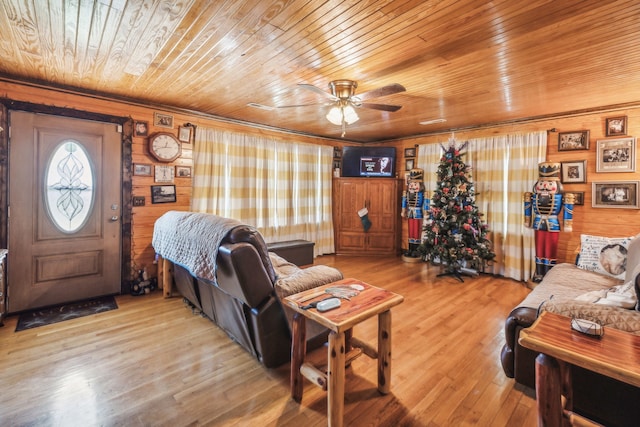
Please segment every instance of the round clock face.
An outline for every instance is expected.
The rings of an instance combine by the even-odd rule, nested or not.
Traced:
[[[178,158],[181,153],[181,144],[175,136],[169,133],[158,133],[149,138],[149,151],[158,161],[165,162],[170,162]]]

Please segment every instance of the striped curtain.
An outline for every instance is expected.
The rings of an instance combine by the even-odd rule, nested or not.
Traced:
[[[239,220],[258,229],[267,242],[303,239],[315,242],[314,256],[335,252],[331,204],[332,196],[332,175],[333,149],[329,146],[285,142],[272,138],[239,134],[221,130],[198,127],[195,138],[194,157],[193,192],[191,206],[192,211],[210,213]]]
[[[524,226],[524,219],[523,196],[526,191],[531,191],[538,178],[538,164],[546,160],[547,142],[547,134],[545,130],[541,132],[510,136],[508,144],[509,153],[507,173],[508,193],[507,203],[508,221],[503,246],[505,271],[503,276],[513,278],[517,280],[528,281],[533,275],[535,271],[535,242],[533,230]]]
[[[424,175],[425,197],[431,199],[433,193],[437,187],[437,171],[443,152],[442,148],[440,144],[425,144],[418,146],[418,152],[417,167],[424,170]]]
[[[544,131],[519,135],[508,135],[485,138],[470,139],[466,149],[465,163],[471,166],[471,174],[476,194],[476,203],[493,236],[497,257],[493,273],[518,280],[525,281],[532,277],[535,270],[535,244],[533,231],[524,226],[523,193],[531,190],[538,177],[538,163],[545,161],[547,142],[547,133]],[[432,180],[436,180],[435,176],[441,155],[435,156],[435,152],[440,152],[440,144],[429,144],[419,147],[419,155],[425,158],[419,158],[419,166],[425,170],[431,169]],[[446,148],[449,142],[442,143]],[[433,190],[436,183],[431,183]]]
[[[469,142],[467,164],[471,166],[476,196],[476,204],[483,215],[482,219],[488,226],[496,255],[493,264],[489,269],[495,274],[504,275],[504,260],[502,248],[508,215],[508,210],[501,208],[507,204],[508,194],[505,170],[507,166],[508,152],[508,136],[497,136],[488,138],[474,139]]]

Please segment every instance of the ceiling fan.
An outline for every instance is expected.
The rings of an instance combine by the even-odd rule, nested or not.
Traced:
[[[326,115],[327,120],[333,124],[342,126],[342,137],[344,137],[346,130],[346,125],[355,123],[359,118],[354,108],[366,108],[390,112],[394,112],[399,110],[402,106],[362,102],[364,101],[406,91],[402,85],[396,83],[375,89],[356,95],[357,82],[352,80],[334,80],[329,83],[330,93],[310,84],[298,84],[298,86],[321,95],[330,101],[307,104],[278,106],[274,107],[255,103],[249,103],[248,106],[270,110],[282,108],[288,108],[303,107],[317,105],[331,105],[332,107]]]

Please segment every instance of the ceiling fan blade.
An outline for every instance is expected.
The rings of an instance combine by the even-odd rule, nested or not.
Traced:
[[[364,100],[376,98],[391,95],[397,93],[406,91],[405,87],[400,84],[395,83],[390,85],[385,86],[365,92],[356,95],[360,100],[364,101]]]
[[[397,111],[403,107],[401,106],[384,104],[366,103],[361,103],[359,104],[355,104],[357,107],[366,108],[385,111],[393,112]]]
[[[253,102],[246,104],[251,107],[257,108],[269,111],[272,111],[278,109],[292,108],[312,106],[323,105],[327,105],[327,103],[321,102],[305,104],[292,105],[272,106],[257,103]]]
[[[324,105],[327,103],[322,102],[319,102],[315,103],[303,104],[293,105],[289,105],[275,106],[274,108],[280,109],[287,108],[291,108],[304,107],[311,106]]]
[[[251,107],[265,110],[270,111],[275,109],[275,107],[257,103],[253,102],[250,102],[246,105]]]
[[[330,93],[323,90],[313,85],[309,84],[304,84],[300,83],[302,84],[298,84],[298,86],[303,88],[309,90],[335,101],[339,99]]]

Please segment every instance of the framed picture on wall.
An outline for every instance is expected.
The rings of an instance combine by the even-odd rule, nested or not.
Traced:
[[[176,171],[175,172],[176,177],[183,178],[187,178],[192,176],[191,167],[189,166],[175,166]]]
[[[141,164],[136,163],[134,166],[133,170],[133,174],[137,176],[152,176],[152,165],[150,164]]]
[[[404,157],[407,158],[411,158],[416,156],[416,148],[414,147],[410,147],[412,148],[405,148],[404,151]]]
[[[618,208],[639,209],[638,198],[639,181],[613,181],[609,182],[592,182],[592,207],[597,208]]]
[[[584,192],[579,192],[571,191],[570,193],[574,195],[575,202],[574,203],[575,206],[582,205],[584,205]]]
[[[173,116],[171,115],[154,112],[154,126],[161,127],[169,128],[173,129]]]
[[[558,151],[583,150],[589,150],[589,129],[584,131],[558,132]]]
[[[154,182],[165,182],[170,183],[174,182],[175,170],[173,166],[167,165],[156,165],[155,167]]]
[[[414,159],[406,159],[405,162],[405,170],[409,171],[414,168]]]
[[[185,143],[190,144],[192,140],[192,134],[193,128],[190,126],[179,126],[178,135],[178,139],[183,143]]]
[[[597,148],[597,157],[596,172],[634,172],[636,162],[635,139],[634,137],[603,140],[596,140]]]
[[[145,121],[136,120],[134,123],[134,136],[137,137],[147,137],[149,129],[148,123],[149,122]]]
[[[155,185],[151,187],[152,204],[160,203],[169,203],[176,202],[176,189],[175,185]]]
[[[586,160],[579,161],[575,161],[561,162],[561,183],[582,183],[586,182]]]
[[[627,116],[621,116],[617,117],[605,118],[606,134],[607,137],[612,136],[623,136],[627,134]]]

